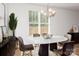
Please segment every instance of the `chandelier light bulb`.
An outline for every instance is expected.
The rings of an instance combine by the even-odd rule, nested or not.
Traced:
[[[57,11],[53,10],[52,14],[55,14],[56,12]]]
[[[53,15],[51,14],[53,13],[49,13],[49,16]]]
[[[53,10],[50,8],[49,7],[48,12],[52,12]]]
[[[42,9],[41,11],[42,15],[44,12]]]

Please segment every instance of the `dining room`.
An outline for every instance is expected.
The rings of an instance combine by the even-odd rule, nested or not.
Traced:
[[[78,56],[79,54],[79,45],[78,47],[79,43],[78,41],[79,37],[78,39],[79,31],[79,8],[76,7],[79,6],[79,3],[0,3],[0,13],[1,11],[0,18],[0,52],[2,57],[2,55],[13,56]],[[74,42],[76,38],[77,43],[74,43]]]

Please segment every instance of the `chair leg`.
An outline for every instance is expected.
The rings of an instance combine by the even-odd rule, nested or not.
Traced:
[[[22,56],[26,55],[25,54],[25,51],[24,50]]]
[[[28,51],[29,53],[28,54],[24,52],[26,51],[22,51],[22,56],[29,55],[27,56],[32,56],[32,50]]]
[[[28,51],[31,53],[29,53],[31,57],[32,55],[32,50]]]

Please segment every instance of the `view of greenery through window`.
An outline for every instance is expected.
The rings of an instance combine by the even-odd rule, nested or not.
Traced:
[[[45,15],[36,11],[29,11],[29,35],[32,35],[36,33],[40,33],[40,34],[44,33],[48,33],[48,17]]]

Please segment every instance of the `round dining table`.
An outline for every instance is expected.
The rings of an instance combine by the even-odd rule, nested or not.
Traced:
[[[62,35],[54,35],[50,38],[44,38],[43,36],[37,37],[29,36],[25,39],[23,39],[24,45],[35,44],[40,44],[40,46],[39,51],[40,49],[39,54],[41,56],[48,56],[49,55],[49,51],[50,47],[48,46],[52,43],[55,43],[62,42],[67,40],[67,38]]]

